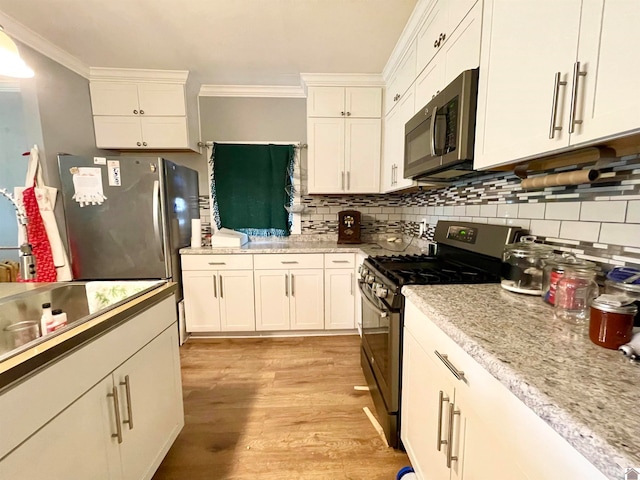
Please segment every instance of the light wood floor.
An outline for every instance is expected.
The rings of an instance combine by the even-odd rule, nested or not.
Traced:
[[[363,407],[374,408],[368,392],[354,391],[354,385],[366,385],[359,363],[359,336],[347,336],[283,338],[191,340],[181,347],[182,375],[185,410],[185,426],[152,480],[214,480],[218,479],[249,480],[340,480],[394,480],[398,469],[410,463],[405,454],[385,446],[363,411]]]

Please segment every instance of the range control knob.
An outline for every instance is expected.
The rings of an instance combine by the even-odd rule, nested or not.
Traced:
[[[381,285],[379,287],[375,289],[375,295],[378,297],[382,298],[386,298],[388,295],[388,289],[385,287]]]
[[[365,278],[365,282],[369,284],[373,284],[374,280],[374,276],[370,274],[367,274]]]

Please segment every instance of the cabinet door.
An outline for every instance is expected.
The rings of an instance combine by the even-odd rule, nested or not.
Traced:
[[[126,480],[150,479],[166,454],[184,424],[178,348],[177,328],[172,325],[132,357],[113,373],[114,383],[118,386],[123,434],[123,441],[121,445],[121,454],[123,477]]]
[[[438,442],[439,438],[441,442],[448,439],[448,421],[450,405],[454,400],[454,390],[443,377],[432,359],[423,349],[408,329],[405,327],[403,345],[403,364],[402,383],[403,387],[401,415],[401,438],[418,478],[438,480],[449,479],[450,472],[446,464],[447,444]]]
[[[580,39],[577,59],[580,63],[580,70],[587,73],[584,77],[579,77],[576,119],[583,121],[575,126],[575,131],[571,136],[571,145],[580,144],[604,137],[640,128],[640,61],[629,61],[628,52],[640,52],[640,31],[637,26],[640,15],[640,2],[632,0],[590,0],[583,2]]]
[[[381,133],[381,119],[358,119],[350,118],[345,121],[346,134],[345,139],[345,169],[346,173],[345,190],[351,193],[379,193],[380,183]]]
[[[326,269],[324,290],[325,294],[325,321],[324,325],[325,329],[353,329],[355,326],[355,299],[356,287],[353,269]]]
[[[113,383],[110,375],[86,393],[0,462],[1,479],[7,480],[43,479],[52,480],[90,479],[101,480],[122,479],[118,441],[110,436],[116,431],[113,400],[106,395],[112,391]]]
[[[108,115],[111,116],[129,116],[139,114],[138,89],[136,83],[105,82],[101,81],[92,81],[90,84],[90,91],[92,110],[94,116]]]
[[[187,121],[186,117],[149,117],[145,116],[140,118],[141,123],[143,146],[147,148],[188,148],[188,140]]]
[[[416,80],[415,85],[415,94],[414,113],[426,106],[440,91],[445,86],[444,77],[445,71],[444,58],[442,54],[437,56],[429,63]]]
[[[404,94],[409,88],[415,79],[416,75],[416,44],[414,41],[401,60],[397,68],[389,79],[387,85],[385,95],[385,113],[390,112],[402,98]]]
[[[486,0],[484,9],[475,146],[475,168],[481,169],[508,163],[568,146],[568,107],[570,95],[571,73],[577,50],[581,0],[568,0],[560,2],[553,0],[526,0],[515,2],[508,0]],[[567,85],[559,87],[556,123],[563,130],[556,131],[553,139],[549,138],[550,132],[556,72]],[[539,30],[542,24],[545,31]]]
[[[133,116],[128,117],[124,116],[94,116],[94,124],[96,140],[96,146],[99,148],[129,148],[133,149],[142,148],[142,140],[141,119],[137,117]]]
[[[480,59],[480,50],[482,15],[481,2],[478,2],[469,14],[454,32],[450,36],[439,54],[443,57],[444,69],[444,85],[447,85],[456,78],[464,71],[469,69],[478,68]]]
[[[221,331],[255,331],[254,285],[253,271],[221,271],[218,273],[221,326]]]
[[[347,117],[364,118],[380,118],[382,114],[382,89],[377,87],[345,87],[345,111]]]
[[[424,67],[428,64],[442,46],[447,39],[448,31],[448,0],[437,0],[434,4],[427,16],[417,36],[417,71],[421,72]]]
[[[291,270],[289,273],[290,287],[289,291],[290,295],[291,329],[295,330],[324,329],[324,270],[320,269],[301,269],[299,270]]]
[[[186,328],[188,332],[213,332],[221,330],[221,322],[218,295],[217,272],[201,271],[183,271],[182,274],[185,305]]]
[[[336,117],[341,118],[346,116],[345,103],[345,87],[309,87],[307,97],[307,117]]]
[[[289,295],[289,279],[287,270],[254,270],[255,288],[256,331],[282,330],[290,330]]]
[[[159,116],[186,116],[184,86],[180,84],[144,83],[138,84],[138,95],[140,111],[140,115]]]
[[[345,188],[346,174],[344,167],[345,143],[345,120],[341,118],[309,118],[307,122],[309,151],[308,152],[308,172],[309,180],[308,193],[343,193]]]

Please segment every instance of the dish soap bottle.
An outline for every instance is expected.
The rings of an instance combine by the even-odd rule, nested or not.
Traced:
[[[53,324],[53,317],[51,305],[50,303],[43,303],[42,306],[42,315],[40,321],[40,326],[41,336],[51,332],[51,328]]]
[[[60,309],[56,309],[52,311],[52,324],[49,331],[55,331],[67,325],[67,315]]]

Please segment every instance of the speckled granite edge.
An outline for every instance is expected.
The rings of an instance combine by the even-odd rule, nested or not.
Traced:
[[[627,468],[640,466],[640,453],[635,446],[640,430],[636,409],[640,395],[640,368],[625,361],[619,352],[603,349],[591,343],[584,330],[555,322],[552,317],[553,309],[537,298],[506,292],[496,285],[457,285],[453,286],[409,286],[402,288],[406,298],[413,303],[466,352],[610,479],[622,479]]]

